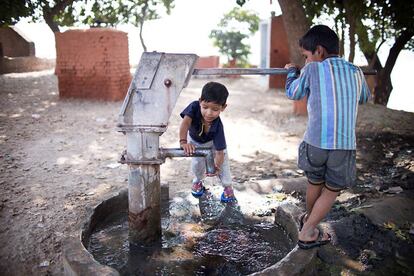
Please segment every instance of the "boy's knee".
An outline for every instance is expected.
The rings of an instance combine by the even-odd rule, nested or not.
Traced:
[[[317,179],[319,180],[312,179],[308,177],[307,179],[309,184],[312,185],[316,186],[320,186],[324,184],[325,182],[325,180],[323,180]]]
[[[326,189],[332,192],[336,192],[340,193],[339,192],[346,189],[346,187],[342,187],[337,185],[333,185],[328,183],[324,183],[326,184],[324,185]]]

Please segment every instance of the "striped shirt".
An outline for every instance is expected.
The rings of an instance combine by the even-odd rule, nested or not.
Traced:
[[[338,57],[330,57],[321,62],[311,62],[305,65],[298,77],[297,68],[290,68],[287,76],[286,87],[286,94],[289,99],[298,100],[307,96],[308,123],[304,137],[304,141],[316,147],[327,149],[356,150],[356,143],[355,130],[358,104],[366,103],[370,96],[370,92],[365,80],[363,73],[360,68]]]

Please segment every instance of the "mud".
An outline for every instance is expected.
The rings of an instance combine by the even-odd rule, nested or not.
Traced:
[[[125,136],[114,131],[121,102],[101,102],[67,99],[63,100],[58,97],[57,80],[52,71],[0,75],[0,245],[0,275],[62,275],[62,239],[70,235],[77,235],[90,210],[111,194],[127,186],[128,167],[117,163],[126,143]],[[391,110],[370,104],[360,108],[358,116],[358,186],[342,194],[324,224],[335,236],[334,244],[320,250],[320,272],[335,275],[345,273],[381,275],[383,267],[389,267],[403,275],[412,275],[413,264],[406,259],[412,251],[412,220],[399,224],[393,224],[394,213],[378,212],[373,215],[361,211],[374,210],[381,202],[392,197],[404,197],[408,203],[400,208],[402,217],[412,212],[412,197],[414,165],[413,154],[414,114]],[[302,177],[303,173],[296,168],[297,149],[306,126],[306,118],[292,116],[292,103],[284,97],[282,91],[266,90],[266,80],[257,76],[231,79],[220,79],[230,90],[228,106],[222,117],[225,128],[231,167],[237,193],[247,181],[280,178],[286,179]],[[193,79],[181,95],[173,112],[167,132],[160,137],[160,147],[178,147],[179,112],[190,102],[198,98],[202,86],[208,79]],[[169,159],[161,167],[161,183],[169,188],[170,198],[181,191],[189,190],[191,179],[189,168],[190,159]],[[290,195],[299,198],[303,207],[303,193],[292,191]],[[272,215],[271,211],[263,210],[263,215]]]

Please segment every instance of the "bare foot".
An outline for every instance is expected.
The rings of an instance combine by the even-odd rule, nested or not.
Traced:
[[[307,249],[311,249],[317,247],[321,247],[319,246],[325,245],[331,242],[331,236],[327,233],[322,232],[322,230],[315,228],[313,232],[315,233],[316,230],[316,237],[313,238],[315,239],[307,240],[301,240],[303,239],[299,238],[297,245],[298,243],[299,248],[307,250]]]
[[[323,232],[317,228],[312,229],[314,230],[308,231],[304,231],[304,229],[301,229],[303,230],[299,232],[298,240],[306,242],[310,241],[314,241],[318,239],[319,238],[323,241],[328,240],[331,238],[329,234],[325,232]],[[319,235],[322,234],[322,237],[319,237]]]

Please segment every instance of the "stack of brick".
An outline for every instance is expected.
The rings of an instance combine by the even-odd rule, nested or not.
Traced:
[[[59,96],[63,98],[81,98],[114,101],[122,100],[125,96],[131,81],[131,77],[128,50],[128,38],[125,32],[104,28],[95,28],[86,30],[71,30],[61,33],[56,33],[56,47],[57,51],[56,64],[56,74],[58,78]]]
[[[199,57],[195,66],[195,68],[218,68],[219,66],[219,56],[205,56],[203,57]]]
[[[282,16],[271,17],[270,51],[270,67],[275,68],[283,68],[286,64],[290,62],[289,46],[285,29]],[[269,88],[275,88],[284,89],[286,81],[286,75],[274,75],[269,77]],[[296,115],[307,115],[307,99],[305,98],[299,101],[293,101],[293,113]]]
[[[285,29],[282,16],[271,17],[270,47],[269,59],[270,57],[269,66],[272,68],[283,68],[286,64],[290,62],[289,46]],[[286,75],[273,75],[269,77],[269,88],[280,88],[284,89],[286,81]]]

